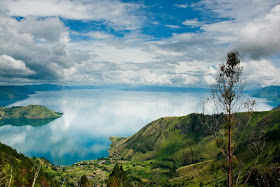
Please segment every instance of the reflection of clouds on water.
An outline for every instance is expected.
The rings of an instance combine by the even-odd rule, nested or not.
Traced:
[[[25,142],[28,131],[28,129],[30,129],[31,128],[27,126],[25,127],[20,127],[14,128],[10,125],[6,125],[8,126],[4,126],[0,127],[0,142],[5,143],[13,147],[15,147],[23,142]]]
[[[195,111],[199,103],[205,94],[197,93],[180,93],[117,91],[106,90],[66,90],[58,91],[40,92],[25,100],[17,102],[11,105],[19,105],[38,104],[43,105],[55,111],[64,113],[62,117],[57,119],[46,125],[39,127],[33,127],[29,126],[19,127],[6,126],[0,127],[0,141],[9,145],[28,156],[41,156],[45,157],[55,164],[64,164],[68,165],[78,161],[94,159],[108,155],[108,150],[110,141],[108,140],[109,136],[127,136],[131,135],[150,122],[163,116],[177,116],[186,115]],[[269,110],[272,108],[267,105],[265,100],[258,100],[257,110]]]

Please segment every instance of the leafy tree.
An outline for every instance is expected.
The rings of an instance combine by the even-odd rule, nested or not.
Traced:
[[[86,176],[87,175],[83,175],[80,180],[79,182],[79,186],[82,187],[88,187],[89,186],[89,182]]]
[[[112,173],[109,176],[109,178],[107,182],[107,186],[110,187],[130,187],[132,186],[129,182],[127,175],[122,166],[118,163],[114,166]]]

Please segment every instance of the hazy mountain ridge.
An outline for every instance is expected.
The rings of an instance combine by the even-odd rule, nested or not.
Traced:
[[[274,105],[277,106],[280,104],[280,86],[268,86],[270,87],[265,87],[253,93],[252,96],[255,97],[265,98],[273,102]]]
[[[23,86],[0,86],[0,106],[4,106],[12,103],[18,101],[16,100],[21,100],[25,99],[31,94],[35,94],[35,92]]]

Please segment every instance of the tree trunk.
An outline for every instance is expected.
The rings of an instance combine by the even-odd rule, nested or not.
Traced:
[[[228,183],[229,187],[232,187],[232,157],[231,142],[231,113],[229,113],[228,120],[228,162],[229,166],[228,167]]]

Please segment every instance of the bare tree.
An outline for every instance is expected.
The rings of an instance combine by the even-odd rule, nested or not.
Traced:
[[[239,105],[239,101],[242,95],[244,86],[245,85],[241,77],[243,68],[240,65],[240,57],[238,52],[234,51],[227,54],[227,59],[226,63],[220,65],[219,73],[216,80],[216,84],[212,87],[211,100],[215,106],[216,112],[224,114],[224,128],[221,134],[224,139],[219,139],[219,143],[223,154],[226,156],[228,164],[227,168],[228,176],[228,186],[231,187],[233,183],[232,174],[233,143],[233,139],[234,133],[233,129],[235,124],[235,113],[240,109]],[[219,132],[219,126],[215,125],[211,125],[210,129],[216,138],[220,135],[216,134]]]
[[[246,184],[251,175],[253,168],[258,162],[264,150],[265,144],[263,140],[264,135],[263,131],[254,129],[250,133],[248,140],[249,144],[248,147],[255,160],[254,164],[247,172],[245,179],[243,178],[240,183],[240,175],[246,175],[242,171],[242,166],[243,162],[236,157],[235,152],[237,147],[234,138],[237,128],[239,132],[243,130],[245,132],[250,123],[254,107],[256,103],[253,101],[248,100],[244,103],[243,91],[246,81],[241,78],[243,69],[240,64],[240,54],[236,51],[232,51],[227,54],[227,61],[219,66],[219,72],[216,79],[216,84],[212,86],[211,96],[204,101],[204,109],[210,106],[214,109],[213,115],[204,115],[204,123],[213,137],[214,136],[216,143],[221,149],[221,151],[226,158],[227,162],[225,168],[227,172],[228,180],[228,186],[232,187],[234,183],[238,185],[242,182]],[[247,115],[245,120],[236,120],[236,114],[242,109],[247,109]],[[236,178],[233,180],[233,158],[239,165],[239,171]]]

